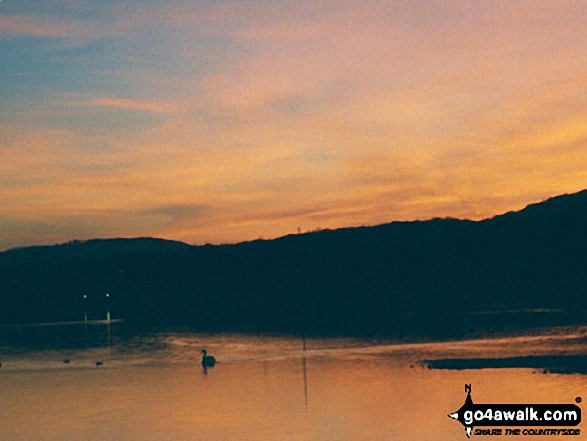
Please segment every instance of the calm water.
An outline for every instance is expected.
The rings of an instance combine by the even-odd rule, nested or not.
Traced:
[[[481,403],[574,403],[577,396],[587,397],[587,376],[575,374],[543,374],[532,369],[432,370],[417,362],[426,359],[587,353],[587,328],[560,328],[532,336],[452,342],[394,344],[359,340],[307,340],[305,351],[300,339],[241,336],[237,335],[211,336],[183,333],[170,333],[121,339],[111,338],[108,346],[64,347],[48,350],[2,348],[0,376],[0,441],[69,441],[298,440],[466,440],[463,427],[446,416],[464,403],[464,383],[472,383],[474,401]],[[199,363],[200,351],[204,347],[219,360],[218,364],[204,373]],[[515,439],[562,439],[558,437],[519,437]],[[570,439],[585,439],[586,425],[579,425],[584,434]],[[104,361],[102,367],[94,365],[97,360]]]

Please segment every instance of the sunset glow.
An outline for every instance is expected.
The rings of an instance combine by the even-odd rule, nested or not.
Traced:
[[[197,244],[224,243],[279,236],[302,231],[437,217],[483,219],[556,195],[587,189],[587,3],[583,1],[362,1],[321,0],[310,2],[261,0],[78,1],[58,0],[54,2],[1,0],[0,13],[0,249],[99,237],[155,236]]]

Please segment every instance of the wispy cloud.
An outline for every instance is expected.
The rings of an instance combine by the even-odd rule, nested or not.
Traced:
[[[0,90],[0,203],[6,216],[23,221],[22,241],[28,236],[24,224],[42,219],[55,225],[83,225],[87,234],[132,235],[134,221],[138,232],[195,242],[221,242],[275,236],[303,229],[335,227],[440,216],[483,218],[559,193],[576,191],[586,186],[587,40],[582,2],[460,2],[353,1],[277,2],[260,0],[222,2],[174,0],[151,4],[114,1],[98,8],[93,2],[59,2],[60,10],[33,10],[22,2],[19,10],[0,15],[1,51],[9,61],[18,57],[18,64],[7,65]],[[101,222],[107,230],[91,230],[91,222]]]
[[[67,39],[85,40],[98,37],[99,34],[95,28],[93,20],[77,20],[52,16],[45,16],[18,14],[16,15],[0,15],[0,36],[9,37],[22,36],[45,37]]]
[[[149,112],[157,114],[162,114],[171,112],[177,110],[177,106],[165,102],[148,100],[111,97],[96,97],[94,98],[77,100],[64,102],[65,105],[81,107],[92,107],[112,109],[139,111]]]

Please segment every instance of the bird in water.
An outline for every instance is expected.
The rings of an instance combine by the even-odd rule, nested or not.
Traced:
[[[212,367],[215,365],[216,361],[215,357],[208,355],[206,349],[201,350],[202,354],[203,354],[201,362],[202,366],[207,367]]]

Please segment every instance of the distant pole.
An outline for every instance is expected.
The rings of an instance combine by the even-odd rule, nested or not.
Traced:
[[[83,296],[84,310],[84,321],[87,325],[88,318],[87,305],[87,295],[84,294]]]
[[[305,407],[307,410],[308,404],[308,383],[307,376],[306,357],[304,353],[302,360],[303,377],[304,387],[304,391]]]

